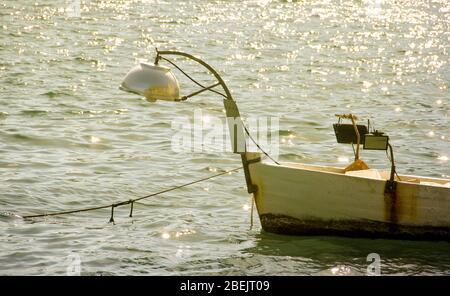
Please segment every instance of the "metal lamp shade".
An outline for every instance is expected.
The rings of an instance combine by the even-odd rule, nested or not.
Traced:
[[[171,101],[175,101],[179,100],[179,85],[177,79],[170,70],[170,68],[165,67],[148,63],[141,63],[128,72],[123,81],[120,88],[125,91],[135,93],[146,97],[150,101],[162,100]]]

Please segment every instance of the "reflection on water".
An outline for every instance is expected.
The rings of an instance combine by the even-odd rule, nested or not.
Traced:
[[[233,154],[209,151],[205,153],[175,152],[171,151],[172,119],[188,115],[192,117],[194,108],[203,108],[206,121],[223,115],[221,101],[205,93],[196,99],[176,106],[168,102],[151,103],[117,89],[127,71],[139,61],[153,61],[155,48],[182,50],[199,56],[219,70],[232,91],[243,116],[275,116],[279,118],[280,159],[286,161],[345,166],[352,157],[351,147],[336,144],[332,128],[336,114],[351,112],[372,120],[376,128],[388,133],[395,149],[398,173],[443,177],[450,176],[449,147],[449,63],[448,42],[450,3],[445,0],[378,1],[326,0],[304,1],[251,0],[247,1],[158,1],[136,0],[108,1],[80,1],[79,10],[67,10],[64,1],[43,0],[36,3],[24,0],[7,0],[0,3],[0,210],[0,267],[0,274],[65,274],[69,254],[80,255],[82,274],[327,274],[365,274],[368,253],[380,253],[383,274],[449,274],[449,243],[351,239],[326,237],[287,237],[260,233],[259,225],[249,232],[250,199],[246,192],[243,173],[239,172],[135,204],[134,218],[128,218],[128,208],[115,211],[116,225],[108,224],[109,210],[52,218],[26,223],[8,213],[20,215],[106,204],[137,197],[239,165],[240,159]],[[389,164],[382,152],[363,151],[364,161],[372,167],[386,168]],[[206,85],[209,76],[192,63],[185,62],[184,69]],[[197,89],[180,76],[183,93],[188,94]]]
[[[252,254],[277,257],[288,261],[290,257],[313,262],[318,268],[329,267],[317,273],[326,275],[328,271],[332,274],[345,274],[346,269],[351,274],[365,274],[368,266],[372,261],[367,260],[367,256],[372,253],[380,254],[381,261],[381,274],[447,274],[450,267],[450,258],[442,255],[448,252],[450,246],[448,242],[409,241],[399,240],[373,239],[364,239],[333,237],[301,237],[278,235],[264,232],[256,236],[256,245],[244,251]]]

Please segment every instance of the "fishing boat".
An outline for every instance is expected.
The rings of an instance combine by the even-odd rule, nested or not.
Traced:
[[[247,151],[247,141],[252,138],[240,118],[238,107],[224,81],[214,69],[202,60],[189,54],[176,51],[157,51],[155,63],[141,63],[128,72],[120,87],[123,90],[144,96],[150,101],[162,100],[175,101],[184,101],[204,91],[211,91],[222,96],[230,132],[233,152],[239,154],[241,158],[248,192],[254,196],[254,200],[263,230],[272,233],[295,235],[338,235],[356,237],[378,237],[404,239],[450,240],[450,179],[397,174],[395,165],[393,148],[389,142],[389,137],[382,132],[370,130],[369,126],[358,124],[358,118],[352,114],[337,114],[339,120],[334,126],[337,142],[356,145],[354,162],[346,167],[323,166],[297,163],[271,161],[269,155],[264,151],[253,152]],[[216,82],[208,86],[201,85],[166,56],[179,56],[195,61],[207,69],[214,77]],[[359,156],[360,148],[374,150],[386,150],[390,152],[391,167],[387,170],[370,169]],[[162,61],[166,61],[202,88],[191,94],[180,97],[178,82],[168,67],[158,65]],[[217,86],[221,86],[223,91],[214,90]],[[352,123],[342,123],[349,119]]]
[[[424,239],[450,239],[450,191],[448,179],[428,178],[418,176],[400,175],[395,178],[396,187],[394,192],[387,191],[386,187],[389,181],[389,172],[370,169],[346,172],[344,167],[318,166],[295,163],[282,163],[278,165],[259,161],[248,165],[252,182],[257,189],[254,194],[256,204],[262,227],[265,231],[283,234],[312,235],[340,235],[362,237],[374,237]],[[259,155],[253,155],[257,160]]]

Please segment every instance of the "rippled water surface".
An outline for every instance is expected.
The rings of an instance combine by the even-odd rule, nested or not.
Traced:
[[[250,198],[246,191],[243,173],[239,172],[158,196],[135,205],[134,218],[128,218],[129,207],[117,208],[115,212],[116,225],[108,224],[110,209],[25,222],[7,213],[22,215],[106,204],[133,198],[239,166],[241,161],[234,154],[209,151],[203,153],[173,152],[171,148],[172,120],[181,116],[192,116],[195,107],[212,116],[222,116],[221,101],[208,93],[182,104],[151,103],[117,89],[127,70],[140,61],[154,59],[154,48],[181,50],[200,56],[220,71],[232,91],[244,116],[277,116],[280,124],[280,160],[344,166],[352,154],[350,146],[336,144],[332,128],[335,113],[352,112],[374,120],[376,127],[388,132],[395,148],[398,172],[438,177],[450,176],[449,77],[450,6],[447,0],[281,1],[162,1],[129,0],[80,2],[80,18],[67,9],[71,1],[51,1],[3,0],[0,5],[0,274],[65,274],[74,254],[80,258],[82,274],[219,275],[266,275],[365,274],[368,253],[379,253],[382,260],[381,272],[387,274],[450,274],[450,243],[355,239],[328,237],[293,237],[262,233],[255,214],[255,227],[250,231]],[[373,167],[388,167],[384,153],[365,153],[365,160]],[[187,61],[182,67],[201,81],[207,81],[206,72]],[[180,82],[185,94],[197,90],[182,78]]]

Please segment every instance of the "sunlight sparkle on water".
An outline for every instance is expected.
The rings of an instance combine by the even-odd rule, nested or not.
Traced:
[[[439,156],[437,159],[441,161],[448,161],[449,159],[449,157],[445,155],[441,155],[443,156]]]
[[[349,158],[347,157],[341,156],[340,155],[337,159],[338,162],[343,163],[347,163],[349,162]]]
[[[100,138],[93,136],[90,137],[90,142],[93,144],[99,143],[101,141]]]
[[[178,238],[184,235],[195,234],[196,232],[195,230],[187,229],[183,229],[185,230],[178,231],[176,232],[175,237]]]
[[[210,117],[207,115],[203,116],[202,119],[203,123],[210,123]]]
[[[351,268],[347,266],[338,266],[331,268],[330,271],[332,275],[350,275],[352,272]]]

